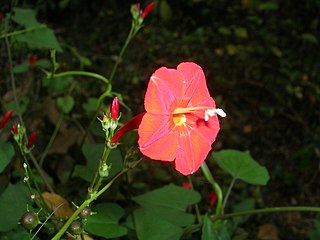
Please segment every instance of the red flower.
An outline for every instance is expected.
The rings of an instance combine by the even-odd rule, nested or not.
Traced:
[[[192,187],[190,183],[188,182],[186,182],[182,184],[182,187],[186,189],[192,189]]]
[[[115,120],[117,119],[119,115],[120,105],[118,97],[115,97],[113,100],[112,105],[111,103],[110,110],[111,117],[114,121]]]
[[[210,201],[209,204],[210,207],[213,207],[215,204],[217,200],[217,194],[214,192],[209,192],[207,196]]]
[[[32,132],[30,136],[29,137],[28,142],[26,146],[28,149],[32,148],[36,140],[37,136],[36,132]]]
[[[3,118],[0,123],[0,129],[2,129],[4,127],[8,120],[11,116],[13,112],[12,108],[11,110],[8,111]]]
[[[139,138],[138,143],[142,153],[152,159],[166,161],[175,161],[175,168],[184,175],[188,175],[197,171],[211,149],[211,144],[214,142],[220,128],[217,115],[226,116],[222,109],[216,109],[215,102],[211,97],[208,91],[204,74],[202,68],[196,64],[191,62],[186,62],[178,65],[177,69],[171,69],[163,67],[155,71],[151,77],[149,83],[144,101],[146,110],[138,130]]]

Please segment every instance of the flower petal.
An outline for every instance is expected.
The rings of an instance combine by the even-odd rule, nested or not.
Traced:
[[[177,68],[178,72],[180,72],[183,76],[185,83],[186,81],[185,97],[190,99],[188,106],[206,106],[215,107],[215,104],[213,100],[210,96],[206,83],[206,81],[204,73],[201,67],[198,65],[192,62],[184,62],[180,64],[179,64]]]
[[[166,114],[170,113],[173,109],[172,104],[178,99],[184,96],[184,92],[183,79],[182,75],[175,69],[171,69],[163,67],[154,72],[150,79],[145,97],[145,101],[144,102],[146,111],[151,113],[160,114]]]
[[[175,158],[178,142],[178,132],[173,130],[174,128],[173,124],[172,117],[168,115],[155,115],[146,113],[143,118],[138,130],[139,139],[138,142],[141,152],[145,155],[154,160],[173,161]]]
[[[180,134],[175,162],[175,166],[176,170],[180,172],[184,175],[188,175],[192,174],[197,171],[205,159],[207,155],[211,149],[211,144],[203,138],[203,136],[196,131],[189,132],[185,130],[184,132],[180,132]]]

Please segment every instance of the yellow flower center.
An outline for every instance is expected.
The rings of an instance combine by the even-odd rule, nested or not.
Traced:
[[[186,118],[185,114],[173,114],[173,121],[176,126],[180,126],[186,123]]]

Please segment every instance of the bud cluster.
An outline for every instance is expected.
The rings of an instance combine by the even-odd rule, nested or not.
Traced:
[[[154,7],[154,2],[152,2],[148,4],[144,10],[140,8],[140,3],[135,4],[131,6],[131,13],[133,18],[133,22],[136,26],[137,29],[141,28],[143,22],[146,17],[147,17]]]
[[[37,136],[36,132],[32,132],[29,137],[28,139],[29,140],[24,143],[24,141],[23,141],[26,129],[22,126],[19,123],[17,126],[13,125],[12,128],[11,132],[12,132],[14,139],[22,150],[23,150],[24,153],[28,153],[33,149]]]
[[[121,114],[119,114],[120,107],[120,103],[118,97],[115,97],[110,107],[109,113],[103,112],[103,118],[101,119],[98,118],[98,119],[101,123],[103,131],[104,131],[106,136],[106,140],[107,144],[109,144],[112,137],[113,137],[116,127],[117,129],[119,118],[120,120]]]

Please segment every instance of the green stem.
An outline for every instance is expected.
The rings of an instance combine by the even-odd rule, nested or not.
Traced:
[[[229,188],[228,188],[227,192],[223,201],[222,209],[222,213],[223,213],[227,203],[229,197],[232,189],[235,183],[236,179],[237,178],[233,178],[231,183],[230,184]]]
[[[103,177],[100,176],[99,172],[101,168],[106,162],[111,151],[111,149],[106,146],[106,144],[105,143],[104,151],[102,156],[99,162],[99,165],[94,177],[94,178],[89,189],[90,193],[89,191],[90,194],[97,192],[102,182],[103,178]]]
[[[57,240],[65,233],[72,222],[76,219],[79,214],[84,208],[89,206],[91,202],[92,202],[95,200],[108,189],[112,185],[114,181],[129,170],[127,167],[126,169],[124,169],[119,173],[107,184],[98,192],[97,193],[93,193],[89,199],[85,200],[73,214],[59,231],[51,240]]]
[[[78,75],[91,77],[100,80],[110,87],[110,81],[108,79],[101,75],[96,73],[84,71],[67,71],[63,72],[56,74],[49,73],[48,76],[48,78],[55,78],[67,76],[74,75]],[[108,89],[107,91],[109,91]]]
[[[214,188],[215,192],[217,195],[216,215],[221,215],[223,208],[222,210],[222,205],[223,195],[222,191],[219,185],[215,182],[213,177],[206,163],[204,161],[201,166],[201,168],[203,172],[204,175],[208,181],[212,186]]]
[[[117,58],[110,75],[109,78],[109,79],[111,83],[115,75],[116,71],[118,67],[118,66],[122,60],[124,54],[130,42],[136,34],[137,33],[139,29],[137,29],[136,24],[132,20],[131,28],[126,40],[122,48],[118,57]]]
[[[7,49],[8,58],[8,62],[10,74],[10,78],[14,100],[16,108],[20,123],[24,126],[25,126],[20,108],[20,107],[17,96],[16,89],[15,79],[13,71],[13,63],[12,59],[11,48],[10,43],[8,37],[5,37],[5,41]],[[44,175],[42,168],[40,167],[32,153],[30,153],[30,156],[31,160],[42,179],[45,184],[49,190],[50,192],[54,192],[52,188],[47,181]],[[5,28],[7,28],[7,24],[6,22]],[[25,138],[27,138],[26,132],[25,134]]]
[[[49,142],[43,152],[39,161],[39,165],[42,167],[44,160],[46,157],[56,137],[60,128],[63,118],[63,114],[60,114],[57,124],[50,138]]]
[[[27,32],[36,30],[44,28],[47,28],[47,26],[43,24],[42,25],[36,26],[35,26],[21,30],[16,31],[8,33],[7,33],[0,35],[0,39],[5,38],[11,37],[17,35],[22,34]]]
[[[193,205],[195,206],[195,208],[197,219],[200,224],[202,223],[202,220],[198,204]],[[193,184],[192,181],[190,174],[188,177],[189,184],[190,183],[193,190],[194,190]]]
[[[27,156],[25,154],[23,148],[22,150],[22,145],[20,145],[20,152],[22,153],[24,160],[24,161],[27,165],[27,170],[24,171],[28,171],[30,174],[30,178],[32,181],[38,194],[40,199],[41,199],[42,205],[44,208],[46,213],[49,214],[49,206],[48,208],[47,204],[42,195],[42,193],[34,175],[28,160]]]
[[[320,207],[302,206],[298,206],[296,207],[274,207],[268,208],[258,209],[243,211],[232,213],[220,215],[217,215],[213,216],[212,220],[224,219],[241,216],[247,215],[260,214],[272,213],[279,212],[320,212]]]

